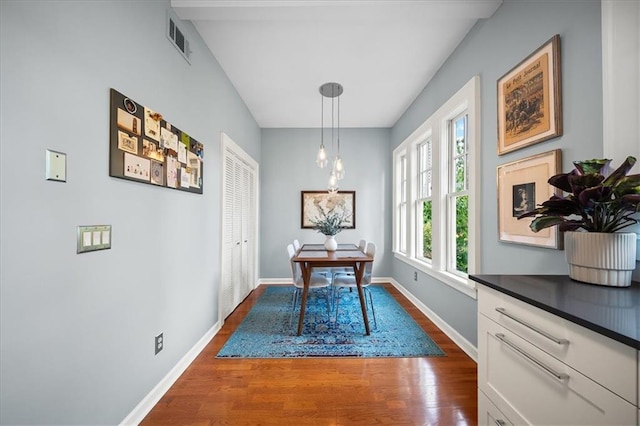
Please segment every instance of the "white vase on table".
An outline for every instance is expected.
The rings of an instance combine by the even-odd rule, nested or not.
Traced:
[[[326,250],[329,251],[336,251],[338,246],[336,239],[335,241],[335,236],[331,235],[332,236],[325,236],[327,237],[324,244]]]

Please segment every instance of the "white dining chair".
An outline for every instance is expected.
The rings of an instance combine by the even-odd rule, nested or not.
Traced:
[[[354,271],[352,267],[340,267],[336,268],[331,268],[332,276],[332,283],[335,278],[335,274],[341,273],[354,274]],[[361,252],[365,252],[367,244],[367,241],[363,239],[362,238],[359,242],[358,248]]]
[[[335,309],[336,321],[337,323],[340,295],[340,289],[349,288],[350,290],[357,289],[357,286],[355,276],[353,272],[344,272],[342,273],[336,273],[333,278],[333,287],[335,295]],[[372,273],[373,261],[366,263],[361,283],[365,296],[365,304],[367,309],[371,308],[374,320],[374,325],[377,329],[377,321],[371,292],[369,288],[368,288],[372,281]],[[376,245],[373,243],[368,243],[366,246],[365,254],[373,258],[375,257],[376,249]],[[367,304],[367,294],[369,298],[369,302]]]
[[[301,299],[301,294],[304,287],[304,281],[302,275],[302,271],[299,263],[293,261],[296,251],[293,245],[289,244],[287,248],[288,253],[293,285],[295,289],[293,297],[292,308],[290,318],[290,325],[291,327],[294,312],[298,303],[298,299]],[[327,304],[328,317],[330,321],[331,309],[331,300],[329,288],[331,284],[330,280],[323,274],[312,272],[310,279],[309,287],[309,291],[326,288],[325,297]]]

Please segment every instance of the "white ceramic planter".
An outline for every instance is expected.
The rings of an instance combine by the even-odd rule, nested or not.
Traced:
[[[631,283],[632,274],[636,265],[636,233],[593,233],[577,232],[565,232],[565,249],[566,259],[569,265],[569,277],[575,280],[593,284],[618,287],[628,287]]]

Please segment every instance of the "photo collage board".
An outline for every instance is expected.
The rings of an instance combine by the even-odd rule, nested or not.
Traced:
[[[161,114],[142,105],[111,88],[110,105],[111,120],[110,125],[110,163],[109,172],[110,176],[199,194],[203,194],[203,166],[204,148],[202,144],[164,119]]]

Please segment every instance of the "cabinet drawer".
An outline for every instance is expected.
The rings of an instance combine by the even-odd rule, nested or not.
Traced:
[[[599,334],[555,315],[484,286],[478,286],[478,312],[482,314],[533,344],[554,357],[621,396],[635,405],[638,398],[637,384],[638,368],[636,349]]]
[[[517,423],[520,416],[523,423],[536,425],[633,425],[637,423],[637,407],[586,377],[510,331],[485,317],[480,315],[478,347],[479,351],[478,380],[480,388],[506,417]]]
[[[512,426],[514,425],[491,401],[482,391],[478,391],[478,426]]]

